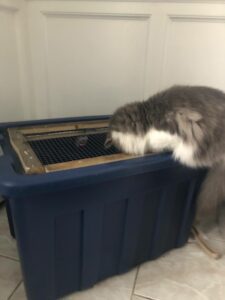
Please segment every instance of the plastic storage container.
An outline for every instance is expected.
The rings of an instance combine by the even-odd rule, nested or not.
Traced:
[[[28,175],[20,172],[21,167],[18,159],[10,144],[6,131],[8,127],[36,124],[87,120],[87,118],[71,119],[3,124],[0,127],[0,142],[2,149],[0,160],[0,194],[7,199],[9,213],[12,217],[11,227],[15,231],[28,300],[50,300],[57,299],[67,294],[90,287],[97,282],[113,275],[122,273],[143,262],[154,259],[171,249],[184,245],[188,238],[194,214],[195,200],[199,185],[205,172],[186,168],[173,161],[169,153],[159,154],[86,167],[54,172],[46,174]]]

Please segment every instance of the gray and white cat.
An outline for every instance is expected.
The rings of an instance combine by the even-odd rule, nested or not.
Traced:
[[[175,86],[157,94],[142,102],[131,103],[117,109],[110,119],[109,127],[110,129],[106,147],[111,142],[125,153],[143,155],[149,152],[160,152],[166,150],[171,150],[174,158],[183,164],[190,167],[209,167],[210,169],[206,178],[202,185],[198,199],[198,209],[197,218],[203,217],[217,208],[225,199],[225,93],[219,90],[202,86]]]

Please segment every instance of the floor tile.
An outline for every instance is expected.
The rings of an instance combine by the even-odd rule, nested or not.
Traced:
[[[7,258],[4,258],[0,256],[0,299],[3,300],[7,300],[21,280],[22,278],[21,272],[20,270],[20,266],[19,262],[11,260]]]
[[[14,293],[10,299],[11,300],[27,300],[27,298],[25,294],[24,285],[25,284],[21,283]]]
[[[63,298],[63,300],[119,300],[130,300],[136,275],[137,269],[135,269],[123,275],[113,277],[109,279],[103,281],[92,288],[88,290],[81,292],[75,293],[69,296]]]
[[[139,295],[145,297],[162,300],[172,300],[176,299],[183,300],[224,300],[225,290],[225,257],[223,257],[219,260],[214,260],[205,255],[195,244],[187,244],[186,246],[180,249],[174,250],[154,261],[141,265],[137,279],[136,286],[134,291],[135,295]]]
[[[7,220],[6,211],[5,207],[1,207],[0,212],[0,255],[15,259],[19,260],[18,259],[18,255],[16,243],[15,239],[12,238],[10,234]]]

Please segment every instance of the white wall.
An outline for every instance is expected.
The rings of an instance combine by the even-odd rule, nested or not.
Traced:
[[[0,121],[10,120],[87,115],[111,114],[115,108],[127,102],[144,99],[159,90],[174,84],[198,84],[214,86],[225,90],[225,1],[179,1],[179,3],[147,1],[128,2],[124,1],[94,1],[38,0],[34,1],[16,0],[0,0]]]
[[[25,36],[26,7],[27,3],[22,0],[0,0],[0,122],[11,120],[15,120],[27,118],[31,117],[28,101],[31,100],[29,93],[30,89],[27,81],[29,74],[27,61],[28,57],[27,53],[27,40]]]

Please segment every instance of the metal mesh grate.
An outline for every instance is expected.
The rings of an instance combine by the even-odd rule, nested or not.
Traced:
[[[84,136],[75,136],[54,138],[48,139],[29,141],[28,142],[40,161],[44,165],[60,163],[88,158],[92,158],[100,156],[103,156],[120,153],[117,149],[113,146],[108,149],[104,148],[104,144],[106,137],[106,133],[99,133],[97,134],[92,134]]]

